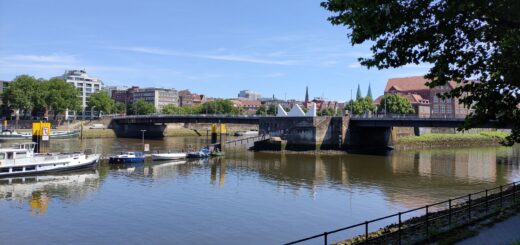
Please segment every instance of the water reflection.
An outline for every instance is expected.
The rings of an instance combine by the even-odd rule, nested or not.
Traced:
[[[32,213],[40,215],[45,215],[52,199],[57,199],[78,202],[86,198],[89,194],[97,191],[100,185],[100,176],[97,170],[89,170],[85,171],[65,174],[51,174],[23,177],[0,178],[0,199],[4,199],[10,201],[14,201],[22,205],[26,202]]]

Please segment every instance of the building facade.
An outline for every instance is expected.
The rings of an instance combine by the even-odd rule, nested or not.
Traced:
[[[85,70],[66,70],[62,77],[65,81],[69,83],[74,85],[80,92],[82,110],[81,114],[83,117],[92,115],[93,111],[89,108],[87,106],[88,99],[92,93],[94,93],[103,89],[103,82],[99,79],[92,77],[87,74]]]
[[[188,90],[182,90],[178,92],[179,102],[179,106],[192,106],[193,104],[194,97],[192,93]]]
[[[160,113],[165,106],[172,104],[179,107],[179,100],[178,91],[174,89],[156,88],[143,88],[132,93],[132,103],[138,100],[144,100],[145,102],[152,103],[155,107],[156,111]]]
[[[419,116],[444,117],[457,117],[459,118],[464,117],[471,111],[463,105],[459,103],[459,100],[455,98],[447,99],[443,99],[439,98],[439,95],[450,91],[456,87],[457,83],[453,81],[448,82],[446,85],[432,88],[425,85],[429,80],[421,76],[413,76],[415,77],[393,78],[388,80],[384,93],[397,94],[406,98],[413,106]],[[375,100],[375,105],[384,97],[382,96]]]
[[[239,100],[244,100],[255,101],[260,100],[261,96],[261,94],[250,90],[243,90],[239,92],[238,97]]]

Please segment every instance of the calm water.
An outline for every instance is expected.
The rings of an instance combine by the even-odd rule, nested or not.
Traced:
[[[0,179],[0,244],[211,244],[279,244],[370,219],[506,183],[520,179],[520,148],[490,147],[484,148],[408,151],[393,152],[388,155],[363,155],[349,154],[329,156],[255,153],[241,151],[229,152],[225,158],[183,163],[151,163],[128,165],[110,165],[103,163],[97,169],[66,174],[45,175],[23,179]],[[54,141],[53,151],[78,151],[89,147],[107,155],[127,150],[141,149],[141,140],[104,139],[80,142],[76,140]],[[204,141],[196,138],[169,138],[163,141],[149,141],[153,150],[180,149],[199,146]],[[349,233],[344,233],[334,239],[345,238]]]

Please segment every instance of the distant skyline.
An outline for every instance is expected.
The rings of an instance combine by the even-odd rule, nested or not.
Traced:
[[[351,89],[354,96],[359,82],[364,96],[371,82],[373,97],[381,96],[388,78],[421,75],[426,74],[429,65],[407,66],[403,68],[379,71],[374,69],[369,70],[359,65],[357,58],[370,56],[369,44],[352,47],[347,38],[348,31],[345,27],[333,26],[326,19],[332,14],[319,6],[321,1],[311,0],[269,0],[258,2],[233,0],[211,1],[114,1],[84,0],[74,1],[0,0],[0,80],[12,80],[16,75],[26,74],[44,78],[62,75],[67,69],[84,69],[91,75],[104,81],[105,85],[174,87],[179,90],[187,89],[213,97],[234,98],[240,90],[249,89],[261,93],[263,97],[272,97],[303,100],[308,85],[310,98],[319,97],[342,101],[350,99]]]

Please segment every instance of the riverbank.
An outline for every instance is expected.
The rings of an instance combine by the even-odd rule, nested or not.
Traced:
[[[206,135],[209,132],[205,129],[201,130],[186,128],[167,128],[164,133],[165,137],[206,137]],[[115,133],[112,129],[92,129],[83,127],[82,136],[84,139],[107,138],[115,138],[117,137]],[[237,131],[228,131],[228,135],[232,135]]]
[[[499,146],[500,144],[508,135],[507,133],[498,131],[483,131],[479,133],[457,134],[426,134],[419,136],[407,136],[397,139],[394,145],[394,149],[399,150],[426,149],[431,148],[461,147],[488,146]]]

